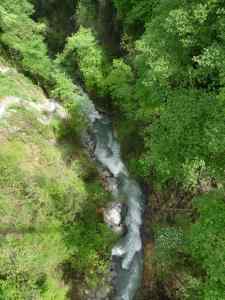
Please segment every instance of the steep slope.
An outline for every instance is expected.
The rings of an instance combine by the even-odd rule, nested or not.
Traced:
[[[103,205],[103,199],[107,200],[107,196],[102,189],[94,167],[79,147],[79,143],[75,144],[60,138],[67,115],[66,111],[53,100],[47,99],[42,90],[21,74],[1,60],[0,71],[0,204],[1,223],[0,228],[0,299],[67,299],[70,288],[72,273],[74,278],[81,277],[73,288],[75,294],[77,289],[82,293],[81,284],[85,288],[101,283],[100,279],[107,270],[107,248],[110,247],[112,237],[96,213],[97,207]],[[93,182],[87,186],[85,181],[91,176]],[[90,206],[82,212],[88,200]],[[88,273],[92,268],[94,275]],[[87,227],[87,217],[90,227]],[[82,249],[87,250],[82,254]],[[63,277],[67,279],[65,284]],[[105,250],[100,251],[100,247]]]

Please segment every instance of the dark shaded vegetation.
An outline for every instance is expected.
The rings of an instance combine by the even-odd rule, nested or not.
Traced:
[[[53,55],[63,50],[65,44],[66,38],[74,32],[76,23],[75,22],[75,13],[77,2],[77,0],[68,0],[64,1],[56,0],[47,1],[41,0],[32,0],[35,10],[33,16],[36,21],[46,23],[46,40],[50,53]]]

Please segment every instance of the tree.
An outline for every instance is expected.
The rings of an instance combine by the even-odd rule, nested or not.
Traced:
[[[191,225],[188,237],[189,244],[187,249],[193,260],[195,266],[194,269],[199,268],[198,273],[201,269],[201,282],[199,287],[200,293],[199,299],[209,300],[211,299],[220,300],[225,299],[225,270],[224,266],[225,260],[225,239],[224,235],[225,221],[225,208],[224,195],[223,191],[217,191],[195,198],[194,203],[195,207],[198,209],[199,217],[194,224]]]
[[[97,42],[96,38],[91,29],[85,28],[81,26],[78,32],[73,35],[74,36],[69,37],[63,53],[58,58],[58,63],[64,64],[70,62],[75,69],[77,64],[78,65],[85,84],[88,90],[89,91],[96,92],[103,95],[104,89],[104,79],[105,75],[106,63],[105,57],[103,51]]]
[[[223,178],[224,167],[223,150],[225,146],[224,132],[225,126],[223,119],[225,112],[223,103],[213,95],[194,90],[188,92],[184,90],[180,90],[172,93],[159,118],[155,119],[149,128],[146,137],[147,154],[145,154],[145,159],[147,159],[149,166],[153,166],[159,175],[164,180],[174,177],[177,181],[189,184],[197,184],[199,179],[204,173],[218,178],[219,182]]]

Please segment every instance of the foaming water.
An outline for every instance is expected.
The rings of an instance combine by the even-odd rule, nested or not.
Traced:
[[[116,197],[125,201],[127,208],[127,212],[125,220],[127,231],[124,237],[116,244],[112,250],[112,255],[115,261],[117,275],[116,284],[116,293],[115,300],[133,300],[141,282],[143,270],[143,265],[142,242],[140,230],[142,223],[142,216],[144,204],[144,199],[143,194],[137,182],[130,178],[128,171],[121,158],[120,147],[114,135],[110,120],[106,117],[99,114],[86,94],[81,94],[83,111],[88,118],[90,124],[91,138],[94,142],[94,156],[101,165],[109,170],[113,176],[112,179],[112,184],[116,186]]]

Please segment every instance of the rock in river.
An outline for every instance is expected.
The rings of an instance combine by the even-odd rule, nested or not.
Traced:
[[[104,221],[114,232],[122,234],[124,230],[124,227],[122,223],[122,213],[123,207],[122,203],[118,202],[111,202],[104,210]]]

